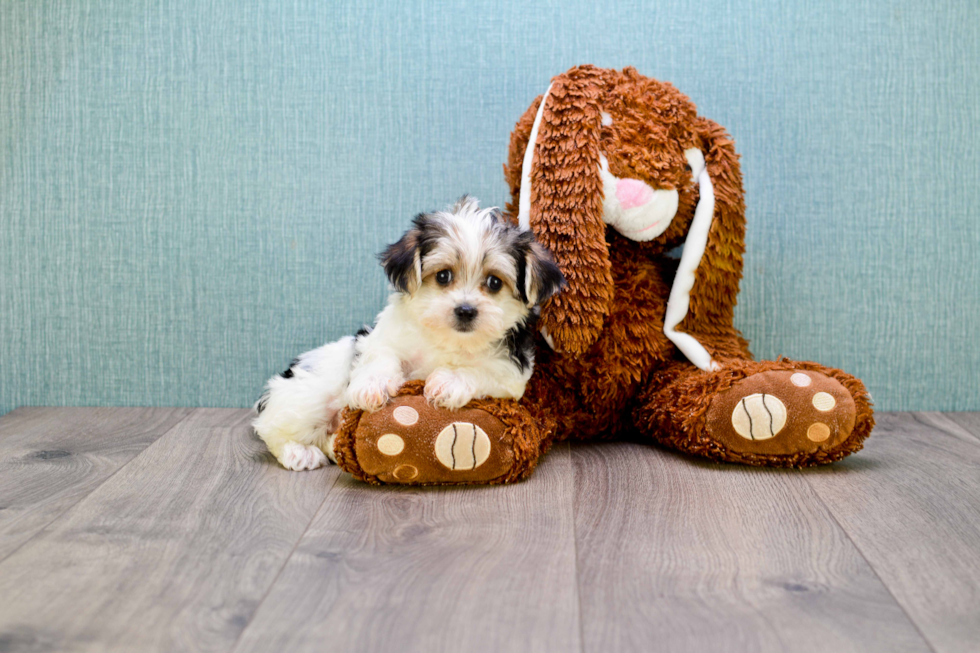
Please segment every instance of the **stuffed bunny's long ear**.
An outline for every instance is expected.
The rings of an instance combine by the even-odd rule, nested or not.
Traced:
[[[719,365],[696,337],[732,329],[734,312],[743,263],[745,223],[744,216],[744,197],[737,154],[731,139],[720,126],[706,119],[699,119],[699,131],[706,148],[704,156],[699,150],[691,150],[685,153],[699,189],[699,199],[670,294],[663,331],[695,365],[704,370],[718,370]]]
[[[603,211],[603,188],[601,179],[599,142],[601,123],[599,100],[602,90],[601,70],[582,65],[554,78],[538,109],[522,162],[518,222],[531,229],[539,242],[549,250],[567,281],[566,289],[543,304],[540,324],[544,335],[557,351],[580,354],[585,352],[597,341],[612,300],[613,288]]]

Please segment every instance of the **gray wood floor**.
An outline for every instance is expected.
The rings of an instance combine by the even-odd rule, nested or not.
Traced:
[[[374,488],[355,482],[334,467],[298,474],[279,469],[250,430],[248,411],[223,409],[23,408],[0,418],[0,651],[588,651],[980,651],[980,414],[885,413],[863,452],[835,466],[807,471],[757,469],[710,464],[636,443],[562,446],[551,453],[529,482],[507,487],[443,489]]]

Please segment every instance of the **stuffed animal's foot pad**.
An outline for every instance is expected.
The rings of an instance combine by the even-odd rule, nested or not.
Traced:
[[[471,408],[449,411],[430,406],[424,396],[398,396],[383,410],[362,416],[355,435],[354,448],[357,460],[364,472],[386,483],[415,484],[457,484],[489,482],[506,475],[514,465],[513,445],[502,422],[483,410]]]
[[[465,422],[453,422],[442,430],[437,437],[435,443],[435,454],[440,463],[449,470],[474,470],[486,462],[492,450],[492,446],[488,435],[479,425]]]
[[[853,430],[856,416],[856,406],[850,393],[836,380],[818,372],[808,371],[768,371],[747,377],[719,395],[712,403],[707,415],[707,432],[730,451],[774,455],[790,455],[832,448],[842,443]]]
[[[323,451],[317,447],[312,445],[305,445],[295,442],[290,442],[285,444],[279,457],[280,463],[286,468],[295,471],[313,470],[324,466],[327,462],[327,458]]]

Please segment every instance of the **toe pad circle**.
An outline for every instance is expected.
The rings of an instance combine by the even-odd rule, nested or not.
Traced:
[[[787,410],[785,404],[774,395],[762,393],[756,393],[745,397],[737,403],[732,413],[731,419],[733,428],[741,437],[751,440],[763,440],[771,438],[778,434],[785,425],[787,417]]]
[[[453,470],[462,470],[475,469],[485,462],[489,456],[491,447],[489,438],[485,431],[475,424],[464,422],[454,422],[443,429],[436,439],[435,446],[436,457],[446,467]]]

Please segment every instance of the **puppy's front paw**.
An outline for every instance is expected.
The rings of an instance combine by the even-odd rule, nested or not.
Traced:
[[[465,378],[449,370],[437,369],[426,380],[424,392],[424,396],[432,405],[450,410],[454,410],[463,407],[474,398],[475,390]]]
[[[324,466],[327,462],[327,458],[323,451],[317,447],[312,445],[305,445],[295,442],[289,442],[283,446],[282,452],[279,458],[280,463],[286,468],[294,471],[311,470]]]
[[[373,412],[383,407],[392,395],[396,393],[401,384],[395,380],[377,376],[366,376],[351,380],[347,393],[347,403],[350,408]]]

